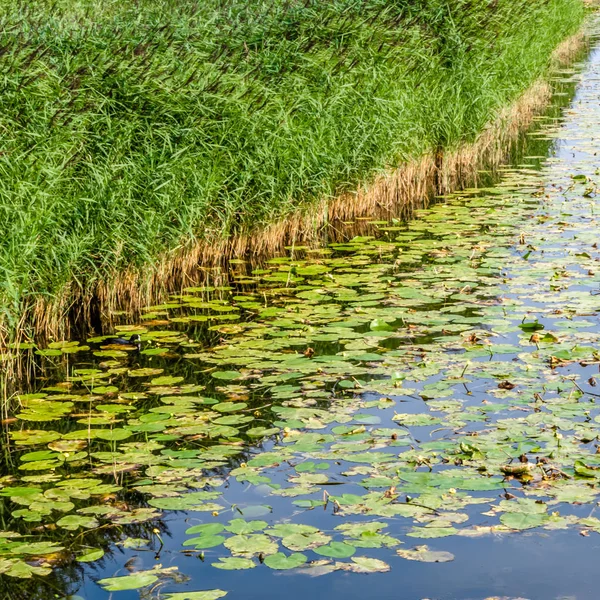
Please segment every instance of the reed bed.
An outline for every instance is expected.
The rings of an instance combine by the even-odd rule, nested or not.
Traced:
[[[301,237],[328,218],[351,216],[380,203],[410,202],[432,191],[450,189],[481,160],[501,156],[505,142],[543,102],[548,89],[538,82],[548,70],[556,46],[579,29],[584,15],[583,1],[575,0],[267,0],[249,3],[236,0],[126,0],[99,2],[92,0],[6,0],[0,10],[0,337],[5,340],[38,332],[63,335],[68,312],[88,319],[92,305],[103,310],[142,303],[160,291],[181,284],[200,262],[277,247],[284,239]]]

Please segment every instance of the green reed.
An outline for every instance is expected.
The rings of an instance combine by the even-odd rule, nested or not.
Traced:
[[[92,0],[6,0],[0,10],[0,329],[14,330],[28,306],[41,297],[54,298],[70,283],[85,289],[127,267],[147,267],[160,256],[196,239],[249,231],[320,199],[352,189],[381,172],[433,150],[472,140],[502,107],[514,99],[547,69],[551,49],[581,25],[584,9],[580,0],[266,0],[248,3],[241,0],[126,0],[99,2]]]

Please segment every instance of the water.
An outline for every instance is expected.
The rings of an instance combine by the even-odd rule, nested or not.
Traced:
[[[600,521],[596,518],[600,476],[598,388],[600,357],[598,311],[600,284],[597,213],[600,50],[593,50],[584,65],[560,74],[567,92],[577,82],[575,97],[560,115],[551,111],[498,181],[455,194],[406,222],[394,219],[362,221],[358,237],[352,226],[326,248],[295,248],[260,265],[234,263],[211,277],[216,283],[186,290],[163,305],[149,308],[138,324],[117,316],[119,335],[142,334],[141,347],[109,344],[102,336],[29,350],[31,376],[20,381],[20,403],[6,420],[0,512],[5,539],[0,548],[0,587],[7,598],[139,598],[208,599],[227,593],[227,598],[366,598],[477,600],[492,597],[595,599],[600,578],[595,567]]]

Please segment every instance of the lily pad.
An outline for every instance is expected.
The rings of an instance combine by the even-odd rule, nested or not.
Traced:
[[[256,566],[255,562],[250,559],[246,558],[234,557],[220,557],[218,562],[212,563],[212,566],[223,570],[245,570],[253,568]]]
[[[314,552],[322,556],[325,556],[331,558],[347,558],[353,556],[357,549],[353,546],[344,542],[338,542],[334,541],[327,545],[321,546],[314,549]]]
[[[264,560],[265,564],[269,567],[276,570],[285,570],[297,568],[302,565],[307,561],[307,557],[300,553],[294,553],[288,556],[280,552],[267,556]]]
[[[227,592],[219,589],[214,589],[212,590],[190,592],[168,593],[164,595],[165,600],[218,600],[227,595]]]
[[[122,591],[142,588],[158,581],[158,577],[155,573],[146,571],[123,576],[100,579],[97,583],[103,587],[107,591]]]
[[[452,553],[444,551],[435,551],[431,550],[425,545],[421,546],[418,546],[410,550],[404,550],[402,549],[396,550],[396,553],[403,558],[414,561],[427,562],[448,562],[454,560],[454,556]]]
[[[232,553],[240,555],[254,555],[258,554],[267,555],[276,553],[278,549],[278,545],[272,541],[269,537],[263,534],[252,534],[250,535],[235,535],[227,539],[224,544]]]
[[[104,550],[100,549],[91,549],[77,557],[77,562],[92,562],[98,560],[104,556]]]

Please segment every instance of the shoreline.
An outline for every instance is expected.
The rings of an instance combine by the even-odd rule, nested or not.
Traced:
[[[14,346],[27,337],[26,330],[35,332],[34,337],[64,338],[72,334],[74,322],[90,324],[115,311],[138,312],[144,306],[156,303],[167,295],[195,283],[201,266],[213,266],[233,258],[267,256],[288,245],[319,240],[321,229],[329,223],[349,220],[372,213],[376,209],[410,209],[428,202],[433,196],[454,191],[477,179],[477,171],[484,167],[496,167],[502,164],[516,140],[548,106],[552,95],[552,87],[545,77],[537,80],[511,105],[502,110],[497,119],[488,125],[473,143],[466,143],[453,150],[442,150],[402,165],[392,172],[378,177],[355,192],[324,200],[286,217],[281,222],[263,227],[251,233],[234,235],[230,238],[202,239],[192,247],[175,249],[153,265],[151,275],[138,269],[128,269],[84,291],[73,282],[62,290],[61,294],[51,299],[39,297],[32,306],[21,314],[15,337],[0,328],[0,363],[10,362],[9,339]],[[554,50],[549,61],[548,72],[569,64],[584,50],[588,43],[584,25],[580,31],[562,41]]]

